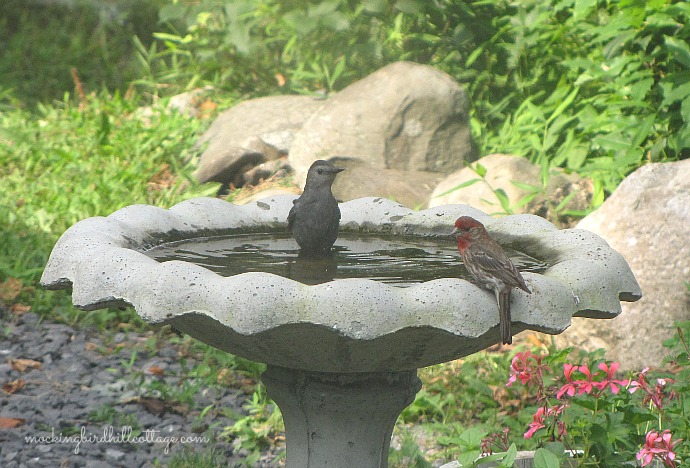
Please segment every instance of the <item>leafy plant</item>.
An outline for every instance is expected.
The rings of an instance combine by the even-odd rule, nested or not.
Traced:
[[[495,67],[477,68],[478,57],[468,60],[476,73],[472,87],[476,112],[475,116],[487,129],[483,135],[485,152],[506,151],[526,156],[542,165],[545,172],[550,166],[561,166],[591,177],[595,184],[595,207],[633,169],[647,162],[688,156],[687,119],[677,113],[678,106],[690,106],[685,88],[681,88],[687,74],[688,5],[684,3],[654,2],[584,2],[566,1],[553,4],[531,1],[517,4],[511,15],[497,18],[494,24],[499,31],[492,41],[498,48],[488,46],[480,52]]]
[[[561,441],[579,466],[620,466],[637,457],[644,466],[656,459],[671,467],[676,466],[677,461],[690,456],[690,446],[672,434],[685,434],[690,426],[681,386],[675,387],[675,379],[660,376],[653,384],[645,369],[628,379],[615,379],[618,363],[598,362],[594,371],[592,363],[575,365],[564,362],[562,375],[555,380],[551,375],[553,365],[563,360],[563,352],[553,358],[526,351],[515,356],[511,365],[511,375],[508,385],[520,383],[533,391],[538,407],[524,435],[524,439],[531,439],[539,433],[544,441]],[[687,356],[687,346],[681,355]]]
[[[399,449],[390,448],[388,462],[391,468],[401,467],[408,468],[430,468],[432,465],[428,462],[424,456],[423,450],[420,448],[412,434],[406,432],[402,434],[402,438]]]
[[[223,431],[222,435],[233,440],[235,451],[242,449],[248,451],[249,455],[245,461],[250,466],[258,461],[262,449],[270,445],[280,444],[285,438],[281,434],[284,429],[281,412],[275,404],[271,404],[264,388],[260,385],[254,392],[250,401],[243,408],[248,412],[247,416],[238,419],[234,425],[228,427]]]

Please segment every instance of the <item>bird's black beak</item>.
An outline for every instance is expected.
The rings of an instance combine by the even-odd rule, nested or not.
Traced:
[[[345,168],[334,167],[328,169],[328,172],[335,174],[339,173],[345,170]]]

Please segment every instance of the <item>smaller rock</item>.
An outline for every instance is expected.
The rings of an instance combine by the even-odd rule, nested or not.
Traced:
[[[180,114],[192,117],[200,117],[202,113],[201,110],[202,105],[208,93],[214,89],[212,86],[207,86],[203,88],[199,88],[170,97],[167,107],[170,110],[174,110],[180,113]]]
[[[5,362],[0,362],[0,380],[4,380],[6,376],[8,376],[12,370],[11,365]]]
[[[29,466],[36,466],[36,467],[40,466],[44,466],[45,461],[40,457],[33,457],[26,460],[26,465]]]
[[[179,352],[175,347],[171,346],[166,346],[162,348],[161,348],[159,352],[156,354],[161,358],[168,359],[168,360],[172,359],[176,361],[176,360],[180,358],[180,354]]]
[[[113,343],[118,344],[124,342],[126,339],[126,334],[122,332],[119,332],[115,333],[112,339],[113,341]]]
[[[258,187],[252,190],[242,190],[232,201],[232,203],[240,205],[245,205],[262,199],[279,195],[299,195],[299,190],[295,187],[287,187],[272,185],[265,189],[261,189]]]
[[[475,163],[487,169],[483,180],[471,167],[463,168],[451,174],[438,184],[433,191],[429,205],[432,207],[450,204],[466,204],[492,214],[506,213],[495,191],[499,189],[503,190],[507,196],[513,213],[532,213],[553,221],[561,217],[555,211],[555,207],[562,201],[573,193],[565,208],[569,210],[585,210],[589,205],[592,190],[589,182],[574,174],[567,174],[559,169],[551,170],[547,185],[544,189],[541,180],[541,167],[520,156],[501,154],[491,154],[480,159]]]
[[[345,168],[333,184],[333,194],[339,201],[347,201],[362,197],[377,196],[387,198],[397,202],[411,209],[426,208],[430,196],[434,188],[444,176],[438,173],[423,171],[389,169],[385,168],[381,169],[372,167],[370,163],[354,158],[335,157],[330,160],[334,165]]]
[[[24,325],[35,325],[39,323],[40,319],[40,317],[36,314],[32,312],[27,312],[29,313],[22,314],[21,317],[21,323]]]

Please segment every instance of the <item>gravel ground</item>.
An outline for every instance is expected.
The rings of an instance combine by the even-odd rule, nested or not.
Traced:
[[[42,321],[33,313],[16,315],[0,309],[0,467],[133,467],[167,466],[172,458],[182,453],[213,454],[226,466],[242,466],[245,453],[233,454],[233,444],[218,436],[223,428],[234,423],[233,416],[245,414],[242,408],[249,396],[238,387],[199,387],[193,394],[193,404],[169,404],[150,393],[143,395],[141,389],[159,384],[161,389],[180,388],[180,376],[184,374],[180,362],[180,348],[168,344],[152,353],[147,351],[146,341],[150,334],[116,333],[106,344],[97,332],[75,329],[66,325]],[[256,466],[278,466],[274,453],[266,453]],[[200,413],[207,405],[215,405],[203,418]],[[129,427],[143,431],[137,436],[129,432]],[[194,359],[187,356],[187,368],[194,366]],[[130,359],[136,349],[136,358],[130,367]]]

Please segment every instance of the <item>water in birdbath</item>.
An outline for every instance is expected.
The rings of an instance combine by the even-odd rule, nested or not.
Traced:
[[[455,277],[469,279],[469,275],[463,267],[453,238],[387,237],[341,233],[331,254],[317,258],[300,255],[298,246],[288,234],[253,234],[247,234],[197,238],[161,244],[143,253],[160,262],[178,260],[197,264],[224,276],[230,276],[248,272],[264,272],[276,274],[307,284],[318,284],[336,279],[353,278],[366,278],[402,287],[441,278]],[[522,253],[506,249],[507,254],[521,271],[540,272],[546,268],[546,264]]]

